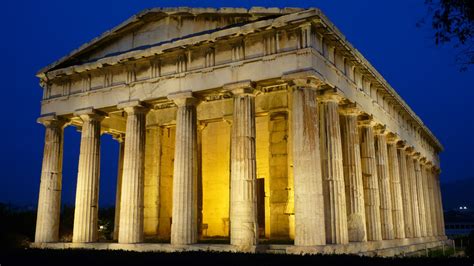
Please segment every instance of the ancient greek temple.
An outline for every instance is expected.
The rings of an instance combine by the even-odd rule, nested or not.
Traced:
[[[278,251],[288,253],[344,253],[394,255],[440,246],[446,240],[439,180],[441,144],[415,113],[364,57],[318,9],[282,8],[179,8],[146,9],[37,73],[43,92],[39,121],[46,129],[34,247],[48,248],[78,248],[175,251],[182,250],[212,250],[253,252]],[[100,144],[103,133],[113,135],[120,147],[116,194],[114,241],[98,242],[98,215]],[[77,128],[81,135],[72,242],[60,242],[59,229],[62,181],[63,130],[68,126]],[[212,240],[223,240],[218,245]]]

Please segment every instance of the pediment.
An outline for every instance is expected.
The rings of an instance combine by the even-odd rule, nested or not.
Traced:
[[[39,73],[44,73],[56,69],[95,61],[99,59],[135,50],[143,49],[180,39],[210,32],[255,21],[263,18],[274,17],[303,10],[299,8],[261,8],[255,7],[250,9],[240,8],[182,8],[158,8],[146,10],[132,17],[116,27],[80,47],[61,59],[40,70]]]

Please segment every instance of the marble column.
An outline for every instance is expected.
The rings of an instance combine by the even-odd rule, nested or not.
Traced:
[[[117,141],[119,144],[118,168],[117,174],[116,191],[115,207],[114,224],[113,240],[118,240],[118,235],[120,226],[120,213],[121,191],[122,178],[123,170],[124,148],[124,135],[121,134],[115,137],[114,137]]]
[[[258,242],[257,198],[256,189],[256,153],[255,102],[255,97],[253,83],[246,81],[227,85],[223,88],[233,93],[233,120],[231,142],[231,176],[230,231],[231,244],[236,246],[240,251],[250,251]]]
[[[44,125],[46,129],[43,159],[38,204],[35,237],[35,243],[56,242],[59,240],[59,223],[62,182],[63,128],[68,120],[52,115],[38,118],[38,122]]]
[[[423,184],[423,192],[424,202],[425,216],[426,232],[426,236],[431,236],[433,235],[432,228],[431,213],[430,200],[429,189],[428,178],[426,174],[426,160],[427,159],[423,158],[420,161],[420,173]]]
[[[398,161],[397,144],[398,138],[392,134],[387,135],[387,148],[390,183],[391,194],[392,204],[392,213],[394,234],[394,238],[399,239],[405,238],[405,227],[404,222],[403,203],[401,187],[399,167]]]
[[[437,236],[440,235],[440,226],[439,228],[440,221],[439,216],[440,218],[440,206],[438,205],[436,187],[436,181],[434,177],[434,173],[433,170],[434,166],[432,164],[429,170],[429,176],[432,188],[432,208],[435,210],[433,211],[434,215],[433,226],[435,227],[433,231],[433,236]]]
[[[98,207],[100,168],[100,146],[101,122],[104,118],[104,114],[96,110],[91,109],[87,109],[76,112],[75,115],[79,116],[83,122],[81,132],[81,137],[80,152],[78,170],[76,196],[74,216],[73,235],[72,243],[81,243],[96,242],[98,237]]]
[[[361,154],[361,159],[364,194],[364,199],[366,219],[367,235],[367,239],[370,241],[375,241],[382,240],[380,217],[380,203],[379,190],[375,152],[373,126],[373,122],[369,119],[363,117],[359,122],[359,130]]]
[[[292,111],[293,157],[295,221],[295,246],[305,246],[326,245],[324,214],[324,204],[321,165],[319,137],[318,113],[315,89],[310,87],[304,82],[295,81],[292,92]]]
[[[324,92],[318,97],[321,103],[319,107],[320,111],[320,135],[323,183],[324,204],[325,212],[326,238],[326,243],[337,244],[345,244],[349,242],[348,235],[346,205],[343,164],[341,136],[339,114],[338,107],[341,97],[335,93],[331,92]]]
[[[431,162],[428,162],[428,163],[425,168],[426,180],[427,180],[428,188],[429,201],[431,228],[431,236],[437,236],[438,234],[437,229],[438,231],[437,222],[437,205],[435,200],[432,174],[431,167]]]
[[[422,176],[419,158],[419,154],[415,154],[414,166],[417,191],[416,191],[418,198],[419,219],[420,223],[420,230],[422,238],[427,236],[426,222],[425,201],[424,191],[423,176]]]
[[[403,211],[404,225],[405,231],[405,235],[408,239],[414,237],[413,228],[412,197],[411,190],[411,186],[407,170],[407,159],[404,142],[399,142],[398,147],[398,159],[401,188]]]
[[[439,169],[437,169],[436,173],[435,171],[436,187],[437,195],[438,209],[440,213],[439,216],[440,223],[439,227],[440,229],[438,233],[439,233],[439,236],[445,236],[445,230],[444,211],[442,201],[442,197],[440,185],[439,174]]]
[[[364,191],[362,175],[361,155],[360,151],[359,136],[357,124],[358,116],[360,112],[352,104],[341,109],[341,114],[340,118],[341,124],[342,148],[343,154],[344,180],[346,200],[346,204],[348,231],[349,242],[362,242],[367,241],[367,236],[364,201]]]
[[[184,245],[196,243],[198,238],[197,217],[197,119],[196,106],[199,100],[195,99],[190,91],[180,93],[169,95],[168,98],[174,101],[178,108],[176,116],[176,137],[173,182],[173,197],[172,214],[171,237],[171,244],[176,245]]]
[[[121,192],[119,231],[118,240],[119,243],[139,243],[143,241],[143,221],[144,215],[143,211],[144,205],[144,166],[146,119],[146,114],[148,110],[144,105],[138,101],[131,101],[119,105],[118,109],[124,109],[127,114],[126,130],[125,137],[124,157]]]
[[[377,125],[375,132],[375,147],[377,167],[377,171],[379,184],[380,204],[381,227],[382,233],[382,239],[387,240],[394,239],[393,225],[391,189],[388,161],[386,134],[385,128]]]
[[[417,181],[415,172],[415,168],[414,159],[412,155],[413,153],[413,149],[408,147],[407,152],[407,176],[409,181],[412,203],[411,208],[412,206],[413,228],[413,237],[421,237],[420,212],[418,200],[418,194]]]

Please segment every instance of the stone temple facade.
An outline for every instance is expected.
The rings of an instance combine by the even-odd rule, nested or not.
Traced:
[[[35,247],[147,250],[191,250],[276,251],[290,253],[347,253],[393,255],[439,246],[446,240],[439,182],[439,153],[444,147],[389,84],[317,8],[248,8],[161,8],[145,10],[37,73],[44,92],[39,120],[46,130],[35,240]],[[111,134],[120,146],[116,199],[114,242],[98,242],[98,216],[100,141],[102,134]],[[72,243],[60,242],[58,234],[61,196],[63,128],[74,126],[81,132],[81,139]],[[211,244],[217,238],[228,244]]]

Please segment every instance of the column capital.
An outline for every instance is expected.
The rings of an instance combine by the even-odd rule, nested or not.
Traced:
[[[122,102],[117,105],[118,110],[119,109],[123,109],[128,114],[143,113],[147,113],[149,110],[149,105],[144,102],[137,100],[130,100],[132,101]]]
[[[414,151],[412,156],[413,156],[414,159],[418,161],[420,161],[421,157],[421,156],[420,152]]]
[[[427,160],[426,159],[425,166],[426,166],[428,170],[432,169],[433,165],[434,165],[431,161]]]
[[[79,109],[74,112],[74,113],[75,116],[79,116],[83,121],[88,120],[93,120],[102,121],[107,115],[106,113],[96,109],[90,108],[86,108],[82,109]]]
[[[377,135],[387,135],[389,133],[386,129],[386,125],[378,124],[377,123],[374,127],[374,134]]]
[[[317,99],[322,102],[337,102],[337,103],[341,102],[344,98],[340,93],[336,87],[327,89],[319,90],[318,92]]]
[[[361,109],[357,103],[347,103],[340,106],[339,111],[341,114],[351,116],[357,116],[361,114],[363,114],[362,113]]]
[[[423,157],[420,158],[420,162],[422,165],[426,165],[428,161],[427,162],[427,158],[423,156]]]
[[[369,114],[364,113],[360,115],[359,114],[358,121],[358,125],[362,127],[374,127],[376,124],[373,118],[373,115],[369,115]]]
[[[407,146],[405,149],[407,155],[412,156],[413,158],[415,151],[415,150],[413,146]]]
[[[294,88],[300,88],[309,87],[314,89],[318,89],[319,88],[326,83],[323,81],[325,80],[323,76],[318,72],[312,69],[307,69],[309,70],[304,70],[300,71],[287,73],[282,76],[282,79],[289,83],[288,84],[288,85]]]
[[[45,127],[54,128],[61,128],[65,126],[69,121],[69,119],[59,116],[54,115],[56,114],[49,114],[47,115],[41,116],[37,119],[37,123],[39,123],[45,126]]]
[[[255,83],[250,80],[244,80],[246,81],[241,81],[233,83],[226,84],[222,87],[225,91],[229,91],[235,96],[240,95],[244,95],[255,96]]]
[[[196,106],[199,102],[199,101],[194,95],[191,91],[184,91],[186,92],[181,92],[173,93],[167,96],[168,99],[173,101],[178,107],[189,106]]]
[[[406,141],[404,140],[400,140],[395,144],[397,145],[397,149],[406,150],[408,146],[407,145]]]
[[[387,137],[387,143],[389,144],[398,145],[396,144],[400,141],[400,137],[396,134],[391,132],[388,132]]]

